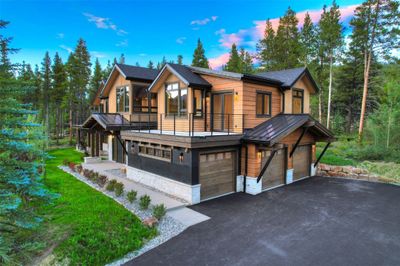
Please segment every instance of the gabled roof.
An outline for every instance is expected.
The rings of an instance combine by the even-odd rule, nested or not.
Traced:
[[[273,145],[297,129],[305,125],[310,122],[311,126],[309,127],[308,131],[315,136],[317,140],[322,141],[335,141],[334,134],[308,114],[280,114],[262,123],[254,128],[249,130],[245,133],[243,137],[243,141],[248,142],[260,143],[269,145]]]
[[[146,121],[142,122],[131,122],[126,119],[123,115],[116,113],[93,113],[80,127],[83,129],[92,129],[100,126],[102,128],[106,131],[114,131],[129,130],[142,129],[150,126],[156,128],[157,126],[157,122],[150,122]]]
[[[316,89],[316,91],[319,91],[319,87],[317,85],[315,81],[312,77],[309,71],[306,67],[301,67],[299,68],[295,68],[276,71],[272,71],[257,73],[256,76],[257,76],[274,79],[281,81],[284,88],[291,88],[304,74],[307,75],[313,85]]]
[[[127,80],[139,80],[152,82],[156,77],[158,73],[158,71],[159,70],[142,67],[134,66],[124,64],[120,64],[116,63],[115,66]]]

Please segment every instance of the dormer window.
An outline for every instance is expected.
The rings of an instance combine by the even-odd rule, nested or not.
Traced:
[[[175,114],[179,116],[187,113],[187,98],[188,92],[187,88],[181,88],[179,87],[179,83],[169,83],[171,84],[166,84],[165,91],[166,109],[166,113],[167,115],[171,115]]]
[[[292,99],[292,113],[295,114],[300,114],[304,112],[304,91],[302,90],[297,89],[293,89],[292,94],[293,94]]]

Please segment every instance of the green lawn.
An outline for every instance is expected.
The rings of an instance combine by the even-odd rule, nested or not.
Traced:
[[[156,229],[149,229],[141,224],[139,219],[116,202],[66,173],[57,168],[65,159],[76,162],[81,162],[82,155],[70,148],[51,151],[50,155],[54,157],[47,162],[45,184],[53,191],[61,196],[50,206],[41,206],[40,212],[45,219],[41,227],[26,237],[42,244],[41,254],[35,253],[36,258],[50,254],[58,260],[71,265],[103,265],[116,259],[131,251],[140,248],[145,240],[153,237],[157,234]]]

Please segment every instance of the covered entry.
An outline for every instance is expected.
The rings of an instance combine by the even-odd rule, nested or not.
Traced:
[[[236,151],[222,151],[224,152],[209,153],[200,155],[199,170],[199,182],[201,186],[200,191],[200,199],[203,200],[219,196],[236,191],[235,190],[236,166]]]
[[[310,176],[311,162],[311,145],[303,145],[297,147],[293,155],[293,181],[299,180],[300,179],[304,177]]]
[[[285,184],[286,170],[286,149],[280,149],[276,151],[276,152],[269,166],[266,170],[262,177],[262,190],[265,190]],[[270,151],[264,151],[262,158],[262,167],[266,163],[271,153]]]

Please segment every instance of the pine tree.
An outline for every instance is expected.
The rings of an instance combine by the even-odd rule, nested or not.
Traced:
[[[240,73],[244,73],[247,74],[252,73],[254,72],[253,63],[253,59],[249,52],[245,51],[246,50],[242,47],[240,50],[240,54],[239,55],[241,65],[241,69]]]
[[[275,33],[272,27],[272,24],[269,19],[266,22],[266,26],[264,34],[264,38],[259,41],[257,45],[257,57],[260,61],[260,66],[263,71],[271,70],[276,68],[277,63],[276,58],[276,46]]]
[[[103,76],[101,66],[98,59],[96,58],[94,70],[89,86],[89,101],[90,105],[92,104],[94,100],[100,85],[103,79]]]
[[[103,75],[103,79],[108,79],[109,76],[112,70],[113,66],[113,64],[112,66],[109,59],[107,63],[107,64],[104,70],[103,69],[102,77]]]
[[[136,67],[140,67],[140,66],[139,62],[136,62],[135,65]]]
[[[183,65],[183,56],[182,55],[178,55],[177,58],[177,64],[182,65]]]
[[[209,68],[209,63],[207,58],[205,55],[205,51],[202,44],[200,39],[198,39],[197,46],[195,50],[194,51],[192,63],[192,66],[207,68]]]
[[[297,67],[300,65],[301,51],[300,37],[298,29],[298,20],[294,11],[289,7],[285,13],[283,17],[280,18],[278,27],[275,39],[276,46],[275,47],[275,53],[276,65],[274,68],[275,70],[286,69]]]
[[[150,60],[148,63],[147,68],[152,69],[154,69],[154,63]]]
[[[343,41],[342,26],[340,22],[340,15],[341,17],[339,7],[334,0],[332,5],[328,11],[325,5],[323,11],[319,24],[320,31],[319,38],[321,42],[322,48],[326,54],[328,60],[329,68],[329,77],[328,94],[327,115],[327,119],[326,124],[328,129],[330,126],[331,104],[332,89],[333,75],[333,65],[338,54],[343,45]]]
[[[300,32],[300,40],[302,47],[302,55],[301,60],[303,65],[309,68],[313,68],[313,61],[314,63],[317,55],[317,48],[316,44],[317,42],[316,29],[314,25],[308,12],[307,11],[304,21],[303,26]]]
[[[14,76],[13,72],[15,71],[16,65],[12,64],[9,58],[9,54],[13,54],[17,53],[20,49],[12,48],[11,49],[10,44],[13,39],[12,37],[6,37],[1,34],[0,35],[0,78],[10,78]],[[0,19],[0,30],[6,28],[9,23],[10,22],[6,21]]]
[[[62,137],[63,127],[63,103],[66,96],[67,88],[67,74],[64,65],[60,56],[56,53],[53,61],[52,74],[52,88],[53,88],[51,96],[52,109],[54,110],[53,115],[55,122],[55,135],[57,143],[60,137]]]
[[[366,0],[359,6],[356,9],[354,17],[350,23],[353,28],[353,32],[351,37],[353,41],[357,42],[363,49],[364,67],[363,90],[359,128],[359,140],[361,143],[364,127],[366,108],[371,66],[374,56],[379,56],[383,59],[388,59],[393,48],[399,47],[400,43],[399,35],[400,29],[400,25],[399,2],[394,0]]]
[[[241,65],[242,65],[241,62],[237,48],[235,43],[233,43],[231,49],[229,59],[227,63],[223,68],[224,70],[234,72],[240,73],[242,72]]]
[[[121,54],[120,58],[119,59],[119,63],[121,64],[125,64],[125,58],[124,54]]]
[[[44,58],[42,62],[41,73],[42,81],[41,85],[42,85],[41,89],[42,113],[42,119],[48,137],[50,137],[51,128],[50,121],[50,95],[52,94],[51,69],[51,59],[48,52],[46,52]]]

